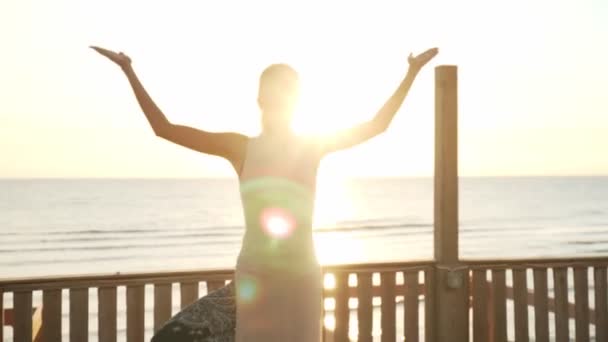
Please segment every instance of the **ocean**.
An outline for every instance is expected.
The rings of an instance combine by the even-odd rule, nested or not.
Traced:
[[[79,274],[148,271],[167,271],[234,267],[243,232],[243,221],[237,179],[0,179],[0,278]],[[608,256],[608,177],[462,177],[459,181],[460,254],[462,258],[498,258],[596,256]],[[328,180],[319,183],[315,213],[315,244],[319,261],[324,264],[430,259],[433,255],[433,178],[385,178],[384,179]]]

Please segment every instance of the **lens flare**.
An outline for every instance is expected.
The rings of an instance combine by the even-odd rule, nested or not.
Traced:
[[[248,303],[252,302],[255,298],[258,292],[258,288],[257,283],[252,277],[247,277],[240,280],[238,286],[238,299],[244,303]]]
[[[294,229],[295,229],[296,223],[293,217],[290,213],[283,209],[279,208],[266,208],[261,214],[261,225],[265,232],[271,236],[276,238],[283,239],[290,236]]]

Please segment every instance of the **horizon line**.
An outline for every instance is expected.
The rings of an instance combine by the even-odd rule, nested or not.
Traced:
[[[189,177],[175,177],[155,176],[151,177],[113,176],[44,176],[22,177],[0,177],[0,181],[3,180],[238,180],[237,176],[211,176]],[[545,175],[541,174],[523,174],[521,175],[459,175],[458,178],[595,178],[608,177],[608,174],[549,174]],[[434,175],[392,175],[390,176],[346,176],[341,178],[345,180],[360,180],[383,179],[427,179],[434,178]]]

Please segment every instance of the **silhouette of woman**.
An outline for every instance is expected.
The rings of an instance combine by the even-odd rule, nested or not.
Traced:
[[[91,47],[120,66],[130,83],[140,106],[157,136],[197,151],[225,158],[231,163],[239,178],[246,228],[236,266],[235,281],[201,298],[170,319],[152,338],[152,342],[171,341],[238,341],[277,341],[304,342],[321,341],[322,282],[320,267],[315,256],[312,235],[312,221],[317,169],[322,158],[332,152],[348,148],[363,142],[385,131],[404,100],[419,71],[439,52],[436,47],[416,56],[410,55],[408,72],[394,93],[371,120],[332,134],[306,137],[296,136],[290,128],[292,116],[299,94],[298,74],[287,64],[274,64],[265,69],[260,77],[258,103],[261,111],[262,131],[257,137],[250,137],[237,133],[214,133],[171,123],[152,100],[136,76],[128,56],[98,47]]]

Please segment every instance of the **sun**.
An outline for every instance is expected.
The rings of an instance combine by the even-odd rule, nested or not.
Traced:
[[[354,96],[353,85],[335,77],[327,77],[334,73],[328,65],[313,64],[297,68],[300,75],[300,96],[294,115],[292,127],[297,134],[325,135],[353,125],[359,118],[354,109],[359,107],[368,100],[359,96]]]
[[[339,119],[341,119],[339,115],[329,115],[323,108],[329,108],[329,103],[323,103],[327,101],[309,101],[301,104],[295,113],[292,126],[294,131],[298,134],[303,135],[316,135],[321,136],[330,134],[339,130],[344,127],[344,123]]]

